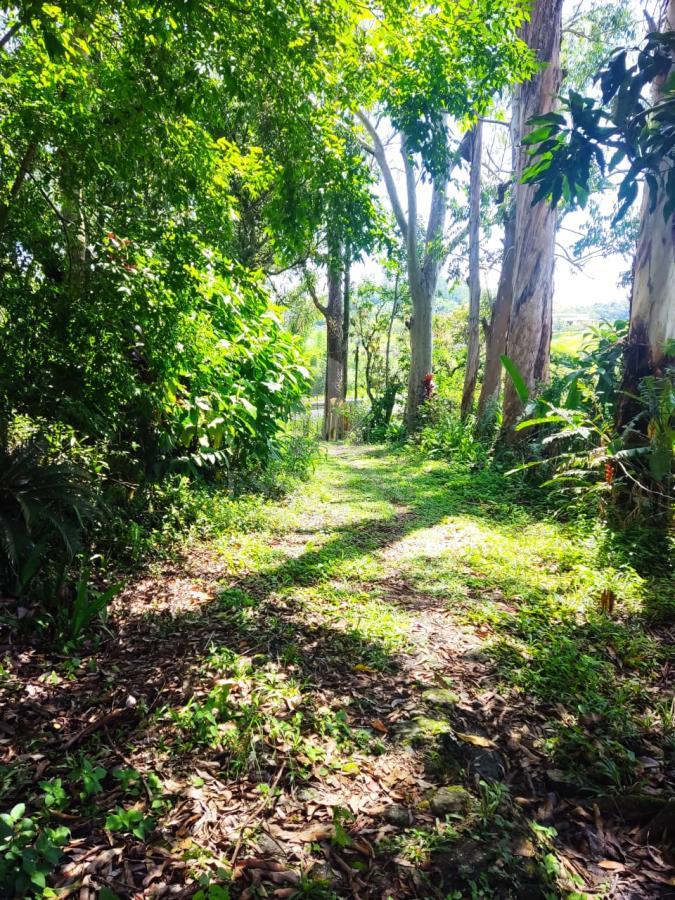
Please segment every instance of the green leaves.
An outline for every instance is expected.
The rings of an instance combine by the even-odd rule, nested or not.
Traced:
[[[507,355],[500,355],[500,359],[505,369],[511,377],[514,387],[521,403],[526,404],[529,398],[529,391],[525,382],[518,368],[512,360]]]
[[[25,816],[26,810],[25,804],[19,803],[8,813],[0,814],[0,886],[14,896],[42,896],[42,892],[46,885],[47,876],[53,871],[61,856],[61,849],[68,841],[71,832],[65,827],[39,829],[35,819]]]
[[[659,89],[655,101],[650,96],[654,82],[668,74],[672,65],[672,42],[668,34],[653,33],[644,43],[635,62],[629,65],[630,55],[626,49],[615,52],[596,77],[601,87],[601,100],[571,91],[561,99],[562,112],[532,120],[534,129],[522,142],[529,147],[533,161],[523,174],[522,181],[539,185],[533,202],[547,201],[555,207],[563,197],[566,204],[584,206],[588,197],[590,181],[595,174],[602,176],[620,172],[619,167],[627,160],[630,165],[621,175],[614,224],[618,223],[635,203],[642,179],[648,187],[652,212],[656,207],[660,197],[664,196],[663,213],[666,220],[675,213],[675,178],[672,174],[675,161],[675,83],[671,75]],[[604,155],[612,152],[608,163]]]

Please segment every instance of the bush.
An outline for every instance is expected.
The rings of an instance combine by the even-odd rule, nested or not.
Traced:
[[[91,480],[85,470],[68,461],[50,461],[46,439],[36,436],[16,445],[0,447],[0,589],[5,592],[19,595],[24,592],[45,561],[57,555],[70,562],[81,548],[82,533],[86,522],[93,517],[94,510]]]
[[[424,411],[426,423],[421,429],[417,438],[420,449],[430,457],[441,457],[453,459],[466,463],[477,464],[486,464],[489,456],[489,446],[476,437],[475,421],[471,418],[461,421],[457,410],[453,408],[441,398],[436,397],[426,402]]]

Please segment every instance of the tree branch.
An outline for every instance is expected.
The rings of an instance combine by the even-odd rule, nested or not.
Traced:
[[[4,49],[5,46],[14,35],[19,31],[23,24],[24,23],[20,20],[15,23],[8,30],[0,39],[0,49]]]
[[[304,272],[305,277],[304,282],[311,299],[314,305],[321,314],[326,318],[328,314],[328,307],[319,301],[314,281],[307,269],[305,267]]]
[[[390,167],[386,158],[385,150],[381,140],[374,127],[363,111],[358,110],[356,114],[357,118],[368,133],[372,141],[372,152],[379,165],[396,220],[403,237],[407,239],[408,229],[408,223],[411,222],[411,230],[414,230],[415,221],[408,209],[408,219],[404,214]]]
[[[19,165],[19,168],[9,192],[9,200],[5,203],[0,204],[0,231],[3,230],[7,222],[11,205],[18,195],[29,173],[37,151],[37,143],[33,140],[29,145]]]

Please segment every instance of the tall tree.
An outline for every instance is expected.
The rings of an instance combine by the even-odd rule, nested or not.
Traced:
[[[561,114],[547,115],[539,122],[531,140],[533,161],[523,176],[536,191],[534,201],[546,200],[554,208],[564,195],[566,203],[586,205],[591,178],[597,173],[620,177],[618,193],[619,207],[614,220],[618,223],[638,198],[640,182],[644,182],[640,225],[631,296],[630,332],[626,357],[626,386],[634,389],[641,377],[661,372],[673,356],[675,320],[675,145],[673,68],[675,55],[675,0],[669,0],[663,11],[662,32],[654,25],[642,47],[617,50],[597,77],[603,97],[584,97],[572,90],[562,103]]]
[[[506,353],[507,339],[512,302],[515,247],[515,215],[514,186],[512,182],[501,186],[502,200],[502,215],[504,231],[502,256],[499,280],[495,299],[493,303],[489,321],[485,327],[485,340],[486,344],[484,369],[477,409],[478,427],[483,428],[491,424],[494,419],[501,388],[502,370],[501,356]],[[512,172],[516,169],[518,153],[513,133],[514,124],[518,119],[517,109],[520,87],[516,86],[513,92],[510,136],[512,163]]]
[[[406,134],[400,134],[400,152],[405,174],[407,213],[403,208],[384,146],[375,128],[364,113],[357,114],[372,141],[369,147],[379,165],[397,224],[405,242],[408,283],[412,307],[409,324],[411,352],[406,409],[406,420],[409,431],[415,430],[419,407],[424,399],[424,377],[432,372],[432,302],[437,289],[439,274],[449,249],[444,246],[446,209],[446,191],[450,176],[450,168],[443,169],[433,177],[432,198],[425,231],[421,241],[417,225],[417,178]]]
[[[481,295],[480,272],[480,215],[481,193],[482,139],[482,123],[480,119],[471,132],[470,145],[469,230],[469,308],[467,342],[467,359],[461,405],[461,416],[464,420],[470,413],[472,408],[480,361],[480,301]]]
[[[517,116],[515,135],[518,157],[515,175],[515,207],[514,262],[512,300],[507,342],[507,354],[520,373],[529,391],[534,392],[537,385],[548,378],[552,324],[553,275],[555,256],[556,210],[544,204],[532,204],[537,192],[532,184],[522,182],[521,177],[528,160],[528,149],[523,143],[533,126],[529,123],[532,118],[548,114],[554,109],[561,80],[560,55],[562,28],[562,0],[537,0],[533,7],[530,20],[523,26],[522,34],[529,47],[537,53],[540,68],[533,78],[519,86],[519,99],[514,110]],[[507,431],[513,428],[523,410],[523,402],[512,380],[508,380],[505,387],[503,425]]]
[[[412,431],[418,423],[419,408],[425,397],[424,380],[432,371],[432,335],[433,301],[441,269],[450,249],[445,231],[448,183],[457,160],[457,146],[450,143],[451,122],[464,123],[486,113],[495,93],[508,83],[527,77],[533,70],[532,56],[516,33],[526,18],[528,6],[518,0],[481,0],[461,10],[450,0],[431,6],[422,2],[386,4],[383,15],[367,33],[370,49],[364,102],[357,118],[368,134],[367,146],[378,162],[396,220],[406,245],[408,283],[412,304],[410,327],[411,360],[406,409],[407,426]],[[383,145],[368,111],[385,117],[398,135],[404,176],[407,209],[401,203],[396,182]],[[420,176],[431,181],[432,191],[429,215],[422,232],[418,231],[417,183]]]

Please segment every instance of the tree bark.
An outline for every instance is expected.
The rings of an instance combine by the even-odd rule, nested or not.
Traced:
[[[631,299],[629,335],[626,350],[622,391],[635,395],[641,379],[648,375],[658,375],[673,358],[667,356],[667,344],[675,339],[675,214],[665,219],[663,213],[666,197],[665,185],[661,183],[655,208],[650,211],[650,198],[647,186],[643,188],[640,231],[636,251]],[[636,414],[635,400],[623,393],[618,416],[619,426],[625,426]],[[675,30],[675,0],[670,0],[660,30],[665,31]],[[669,76],[665,75],[654,86],[653,100],[658,103],[663,93],[663,85]]]
[[[324,423],[323,431],[325,440],[340,440],[344,435],[344,363],[343,340],[343,272],[338,264],[328,266],[328,300],[325,311],[327,334],[327,352],[325,390]]]
[[[550,348],[552,321],[553,278],[555,251],[556,212],[546,203],[531,204],[537,187],[519,182],[528,158],[527,149],[521,141],[531,128],[527,123],[534,116],[546,114],[554,108],[561,79],[560,59],[562,0],[537,0],[533,8],[531,19],[523,28],[523,37],[531,48],[536,50],[542,66],[534,78],[520,86],[520,98],[516,128],[518,151],[515,194],[516,198],[515,247],[512,306],[507,343],[507,354],[518,369],[531,393],[535,392],[538,384],[547,380],[549,373]],[[507,378],[504,401],[503,426],[513,440],[513,428],[522,412],[523,405],[511,380]]]
[[[351,284],[350,272],[351,266],[350,250],[348,246],[345,253],[344,285],[343,292],[343,326],[342,330],[343,352],[343,399],[346,400],[348,388],[349,337],[350,326]]]
[[[481,295],[480,276],[480,218],[482,143],[482,124],[479,120],[472,132],[471,138],[470,186],[469,191],[469,308],[467,344],[467,358],[463,391],[461,403],[461,419],[465,420],[472,408],[480,360],[480,299]]]
[[[514,259],[514,244],[515,222],[514,209],[507,210],[504,225],[503,255],[498,288],[486,334],[486,351],[483,377],[477,410],[477,416],[480,428],[485,428],[493,420],[500,392],[502,363],[500,357],[506,352],[508,329],[512,299]]]
[[[501,356],[506,353],[508,331],[512,305],[515,252],[515,186],[512,178],[507,195],[507,205],[504,211],[504,229],[502,262],[497,292],[486,331],[486,340],[485,363],[477,410],[478,427],[483,430],[494,422],[501,388],[502,369]],[[519,120],[519,105],[520,95],[519,86],[514,87],[512,102],[512,118],[510,132],[512,159],[512,172],[515,177],[518,161],[517,137],[514,132]]]
[[[398,311],[399,283],[399,272],[396,270],[394,285],[392,309],[388,325],[386,342],[385,357],[385,389],[389,387],[390,376],[391,344],[394,324]]]

